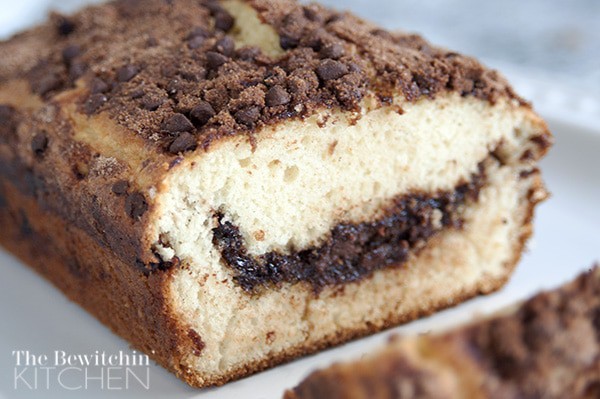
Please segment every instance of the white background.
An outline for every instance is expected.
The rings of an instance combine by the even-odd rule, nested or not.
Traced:
[[[475,315],[486,314],[531,294],[541,288],[553,287],[570,279],[600,258],[600,103],[598,96],[598,47],[588,47],[588,40],[599,38],[585,25],[598,16],[598,2],[574,1],[561,13],[556,1],[529,1],[525,11],[544,23],[526,25],[527,15],[515,8],[512,13],[499,12],[491,2],[475,2],[471,0],[439,1],[355,1],[342,3],[390,28],[406,27],[422,32],[434,41],[481,57],[507,74],[521,94],[534,101],[535,106],[549,122],[556,139],[555,147],[543,162],[543,173],[553,197],[539,207],[535,222],[535,236],[510,283],[498,293],[474,300],[428,318],[287,364],[217,389],[197,390],[190,388],[156,365],[152,365],[150,371],[151,388],[149,392],[142,389],[123,391],[92,390],[75,392],[13,389],[13,350],[26,349],[36,353],[52,353],[55,349],[75,353],[93,353],[96,349],[112,353],[128,349],[128,345],[28,268],[0,249],[0,261],[0,397],[48,398],[77,397],[99,398],[103,397],[246,398],[276,398],[316,367],[326,366],[333,361],[356,358],[373,350],[392,332],[413,333],[438,330],[470,319]],[[49,4],[64,10],[72,9],[80,1],[2,0],[0,4],[0,36],[5,36],[42,19]],[[479,40],[469,33],[474,28],[488,34]],[[494,39],[494,30],[507,32],[508,37]],[[511,0],[503,3],[509,8],[522,3]],[[455,26],[451,17],[460,18],[466,22]],[[326,1],[339,7],[342,2]]]

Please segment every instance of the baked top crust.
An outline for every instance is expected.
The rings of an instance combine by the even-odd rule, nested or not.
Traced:
[[[350,14],[337,12],[315,4],[302,6],[294,1],[247,0],[244,7],[251,6],[276,39],[275,49],[267,50],[263,42],[254,47],[242,44],[242,24],[227,11],[229,2],[180,0],[119,0],[104,5],[88,8],[70,17],[54,14],[46,24],[0,44],[0,85],[12,80],[26,80],[32,91],[47,101],[75,87],[81,88],[77,101],[79,111],[87,115],[106,114],[120,125],[139,136],[148,147],[163,154],[176,154],[208,146],[217,138],[238,134],[250,136],[263,125],[279,123],[291,118],[306,117],[324,109],[357,110],[366,95],[374,96],[382,106],[393,102],[393,96],[399,94],[408,102],[454,90],[464,96],[473,96],[493,102],[502,97],[519,99],[499,74],[485,68],[474,59],[435,47],[416,35],[387,32]]]

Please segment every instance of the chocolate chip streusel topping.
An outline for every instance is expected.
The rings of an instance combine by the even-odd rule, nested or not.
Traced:
[[[598,398],[600,394],[600,275],[595,267],[591,272],[581,275],[573,282],[559,289],[541,293],[524,303],[515,314],[497,318],[475,325],[453,335],[462,342],[467,353],[475,359],[488,376],[484,385],[489,393],[488,397],[511,398],[565,398]]]
[[[473,59],[433,47],[416,35],[390,34],[347,13],[339,13],[315,4],[302,5],[294,1],[252,0],[247,1],[278,34],[282,55],[273,59],[254,46],[237,48],[233,38],[235,19],[215,0],[119,0],[100,6],[88,8],[70,17],[53,15],[48,24],[38,29],[37,46],[16,46],[14,42],[30,40],[35,31],[20,35],[0,45],[0,83],[15,78],[25,78],[34,92],[46,99],[72,88],[79,79],[87,91],[80,102],[80,111],[89,115],[105,113],[122,125],[159,147],[161,151],[176,154],[207,146],[216,138],[239,133],[248,134],[263,125],[290,118],[307,116],[322,108],[357,109],[362,98],[371,90],[387,103],[394,92],[401,92],[408,101],[415,101],[423,96],[432,97],[443,91],[456,91],[465,96],[474,96],[494,102],[501,96],[517,97],[496,72],[485,69]]]

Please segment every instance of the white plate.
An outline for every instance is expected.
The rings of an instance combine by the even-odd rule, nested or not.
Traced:
[[[37,389],[27,389],[21,381],[18,389],[14,390],[15,350],[28,350],[34,354],[52,354],[59,349],[74,354],[90,354],[98,350],[108,353],[129,352],[128,345],[76,305],[70,302],[55,288],[6,252],[0,251],[2,274],[0,282],[0,397],[47,398],[79,397],[98,398],[107,396],[116,397],[143,398],[168,395],[173,398],[279,398],[285,389],[295,385],[312,370],[340,360],[357,358],[379,346],[390,333],[415,333],[438,330],[472,318],[475,314],[486,314],[530,295],[540,289],[556,286],[568,280],[600,259],[600,133],[599,102],[524,77],[509,71],[511,79],[522,93],[536,101],[536,106],[546,118],[556,138],[556,144],[542,164],[543,174],[553,197],[538,208],[535,221],[535,234],[527,252],[509,284],[498,293],[469,301],[457,307],[400,327],[289,363],[220,388],[201,390],[193,390],[154,363],[149,368],[150,389],[146,390],[142,385],[133,383],[125,390],[100,389],[99,383],[91,381],[88,390],[67,391],[54,380],[47,391],[41,373]],[[99,372],[100,368],[91,368],[92,372]]]

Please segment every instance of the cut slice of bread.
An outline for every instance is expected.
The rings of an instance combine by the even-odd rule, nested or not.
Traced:
[[[437,398],[559,398],[588,399],[600,397],[600,268],[596,267],[571,282],[554,290],[541,293],[520,305],[498,315],[442,334],[413,337],[394,337],[386,347],[354,363],[337,364],[313,373],[295,388],[285,394],[285,399],[340,398],[348,399]]]
[[[495,71],[488,70],[472,59],[430,45],[418,36],[388,33],[349,14],[291,1],[151,1],[117,1],[85,10],[71,17],[53,15],[48,23],[0,44],[0,190],[1,242],[119,334],[195,387],[220,384],[296,357],[401,323],[497,289],[508,279],[530,235],[534,206],[546,197],[537,164],[552,142],[546,125]]]

